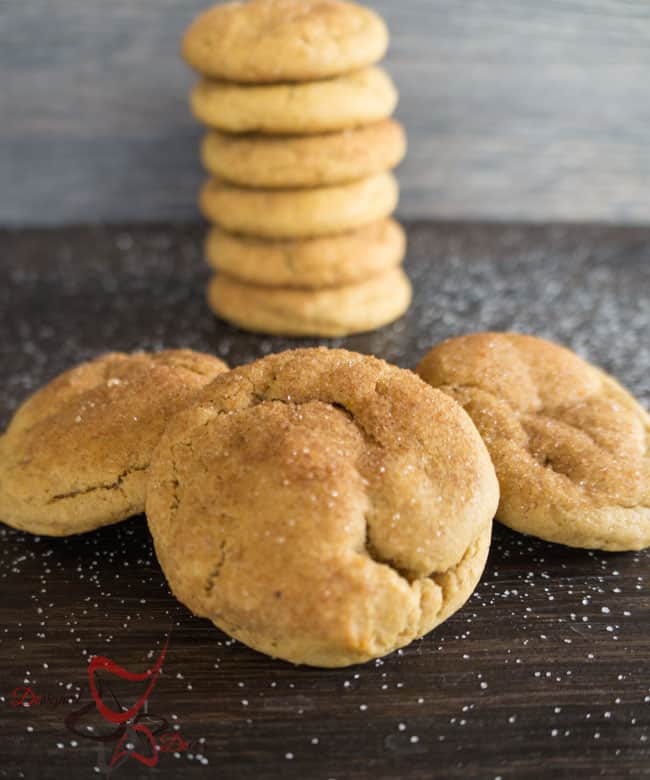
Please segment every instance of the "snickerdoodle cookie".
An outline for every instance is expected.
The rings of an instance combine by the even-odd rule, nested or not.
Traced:
[[[321,238],[271,241],[232,234],[215,227],[207,234],[206,251],[209,264],[215,269],[247,283],[275,287],[317,289],[353,284],[385,272],[400,265],[405,255],[406,239],[404,231],[398,223],[391,219],[386,219],[357,230]]]
[[[423,379],[457,399],[474,420],[489,449],[501,485],[501,501],[497,518],[513,529],[568,546],[618,551],[642,549],[650,545],[650,417],[634,398],[612,378],[568,350],[538,338],[523,335],[487,333],[453,339],[433,349],[417,368]]]
[[[247,187],[272,188],[320,187],[356,181],[395,168],[402,160],[406,151],[406,137],[402,126],[394,120],[386,120],[360,128],[321,135],[295,136],[235,135],[213,131],[207,134],[202,144],[202,157],[205,167],[217,178]]]
[[[208,304],[218,316],[246,330],[277,335],[297,336],[338,337],[379,329],[399,319],[409,307],[412,296],[411,284],[401,268],[395,268],[372,278],[346,286],[314,290],[289,289],[246,284],[224,274],[217,275],[210,284],[208,291]]]
[[[211,8],[196,19],[187,31],[182,46],[183,54],[188,63],[201,73],[233,82],[287,82],[323,79],[359,69],[379,61],[387,50],[389,37],[386,25],[376,13],[355,3],[338,0],[248,0],[248,2],[231,2]]]
[[[388,217],[396,208],[400,196],[396,178],[388,172],[359,181],[338,186],[313,189],[257,190],[237,187],[215,179],[207,181],[200,195],[200,206],[205,217],[229,232],[274,239],[296,239],[326,236],[356,229]]]
[[[488,552],[492,520],[498,501],[498,484],[486,448],[467,414],[444,394],[431,389],[414,374],[373,358],[344,351],[302,350],[272,356],[218,378],[195,405],[173,419],[153,457],[147,499],[147,515],[158,558],[174,594],[193,611],[251,647],[294,663],[338,668],[382,656],[429,632],[463,605],[479,581]]]
[[[203,387],[227,369],[221,361],[208,355],[181,350],[149,354],[109,354],[79,366],[59,376],[29,399],[18,409],[0,443],[0,520],[18,529],[51,536],[63,536],[85,532],[143,512],[148,468],[152,451],[172,415],[194,400]]]
[[[384,120],[393,114],[398,102],[397,91],[389,76],[380,68],[368,68],[337,78],[300,84],[249,85],[202,79],[191,94],[191,107],[196,118],[210,127],[233,133],[296,134],[326,133],[348,129]]]

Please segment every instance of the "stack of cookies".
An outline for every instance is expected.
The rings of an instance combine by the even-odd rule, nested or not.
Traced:
[[[206,244],[209,263],[218,272],[210,284],[208,299],[216,314],[245,329],[280,335],[335,337],[379,328],[401,317],[411,302],[411,286],[401,267],[406,245],[403,229],[390,217],[398,204],[398,184],[390,171],[400,163],[407,149],[403,127],[391,118],[397,103],[397,91],[387,74],[376,66],[388,47],[388,32],[383,20],[370,10],[343,0],[249,0],[216,6],[197,18],[185,35],[182,54],[202,76],[191,97],[192,113],[210,128],[202,147],[202,159],[211,176],[200,196],[201,209],[213,225]]]

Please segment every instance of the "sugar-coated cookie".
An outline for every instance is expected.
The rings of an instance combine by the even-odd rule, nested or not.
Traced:
[[[389,40],[387,26],[375,12],[354,3],[337,0],[250,0],[246,2],[229,2],[210,9],[199,16],[188,29],[184,38],[182,49],[186,61],[199,72],[228,81],[257,83],[310,81],[340,75],[378,62],[386,52]]]
[[[380,68],[368,68],[337,78],[300,84],[246,85],[203,79],[196,85],[191,95],[191,108],[196,118],[210,127],[233,133],[293,134],[320,134],[353,128],[381,121],[392,115],[398,103],[397,91],[389,76]]]
[[[276,188],[321,187],[356,181],[395,168],[402,160],[406,151],[406,137],[402,126],[394,120],[385,120],[367,126],[335,133],[301,136],[236,135],[212,131],[205,136],[202,147],[202,157],[205,167],[217,178],[246,187]]]
[[[487,557],[493,516],[498,502],[498,483],[486,449],[470,418],[447,396],[431,389],[414,374],[373,358],[344,351],[302,350],[272,356],[220,377],[203,392],[201,401],[173,419],[153,457],[146,512],[158,559],[175,595],[192,611],[256,650],[298,664],[341,668],[384,655],[427,633],[461,607],[478,583]]]
[[[19,529],[42,535],[65,536],[84,532],[125,519],[144,510],[147,475],[151,454],[171,416],[196,398],[199,391],[227,368],[220,360],[208,355],[180,350],[149,354],[109,354],[79,366],[59,376],[25,402],[17,411],[6,432],[0,439],[0,521]]]
[[[200,207],[205,217],[228,232],[274,239],[296,239],[327,236],[356,229],[388,217],[397,207],[399,196],[398,184],[393,174],[385,173],[356,182],[337,186],[312,189],[270,190],[256,190],[233,186],[216,179],[208,180],[200,195]]]
[[[453,396],[470,414],[488,446],[501,485],[501,500],[497,518],[515,530],[568,546],[616,551],[637,550],[650,546],[650,417],[637,401],[612,378],[564,348],[535,337],[513,334],[487,333],[452,339],[431,350],[417,370],[426,381]]]
[[[289,288],[318,289],[343,286],[363,281],[397,267],[403,260],[406,248],[406,236],[401,226],[392,219],[386,219],[357,230],[321,238],[286,240],[259,239],[232,234],[215,227],[209,232],[206,244],[206,256],[211,267],[249,284]]]
[[[216,275],[209,286],[208,299],[211,308],[220,317],[245,330],[262,333],[292,336],[338,337],[379,329],[402,317],[409,307],[412,297],[411,283],[400,267],[352,285],[318,290],[304,290],[264,287],[243,283],[224,274]]]

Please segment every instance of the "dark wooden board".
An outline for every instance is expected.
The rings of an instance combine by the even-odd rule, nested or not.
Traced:
[[[409,0],[368,2],[386,16],[394,37],[388,64],[403,94],[399,113],[410,133],[410,154],[401,172],[404,193],[401,213],[410,218],[468,218],[650,222],[650,148],[647,131],[650,121],[650,5],[644,0]],[[200,130],[190,117],[186,103],[193,76],[180,60],[178,49],[183,29],[210,0],[49,0],[1,0],[0,5],[0,181],[7,183],[0,197],[0,224],[50,224],[153,219],[180,221],[194,218],[196,194],[202,178],[197,153]]]
[[[638,778],[650,775],[650,599],[647,586],[649,553],[615,555],[571,550],[522,537],[498,526],[484,580],[466,607],[430,636],[382,662],[342,671],[299,669],[266,658],[230,641],[205,621],[194,619],[171,597],[156,561],[142,517],[68,541],[36,538],[0,526],[0,777],[54,780],[111,776],[128,778],[347,779],[516,778]],[[650,230],[417,224],[410,227],[411,246],[408,269],[416,284],[416,303],[406,319],[378,333],[337,342],[411,367],[433,343],[447,336],[488,327],[520,329],[560,339],[613,372],[646,402],[650,401]],[[0,424],[4,425],[23,396],[66,367],[105,350],[182,346],[214,351],[235,364],[299,343],[246,335],[213,319],[202,298],[207,274],[200,258],[200,227],[0,232],[0,352],[4,374],[0,389]],[[88,658],[99,653],[137,673],[149,667],[169,637],[163,672],[148,701],[149,724],[165,722],[192,745],[190,752],[162,755],[155,770],[131,760],[109,776],[104,769],[116,745],[88,739],[111,731],[93,708],[87,685]],[[13,690],[30,686],[44,700],[32,707],[12,708]],[[131,705],[143,687],[124,683],[111,686],[120,703]]]

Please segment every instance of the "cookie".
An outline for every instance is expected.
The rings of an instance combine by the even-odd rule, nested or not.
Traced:
[[[574,547],[615,551],[638,550],[650,546],[650,417],[637,401],[611,377],[558,345],[531,336],[488,333],[453,339],[433,349],[417,368],[423,379],[454,397],[470,414],[487,444],[500,481],[502,496],[497,518],[515,530],[550,541]]]
[[[376,13],[357,4],[340,0],[249,0],[249,2],[226,3],[207,10],[194,21],[185,34],[182,47],[183,56],[190,65],[201,73],[228,81],[251,83],[312,81],[336,76],[371,65],[382,59],[388,49],[389,37],[386,25]]]
[[[301,84],[246,85],[202,79],[191,93],[191,108],[196,118],[210,127],[233,133],[291,134],[319,134],[343,130],[378,122],[391,116],[396,108],[398,99],[396,88],[387,74],[379,68],[368,68],[348,75],[332,79]]]
[[[207,181],[200,195],[200,207],[205,217],[227,231],[264,238],[281,239],[297,239],[326,236],[356,229],[388,217],[397,207],[399,196],[398,183],[392,174],[385,173],[356,182],[338,186],[312,189],[274,190],[256,190],[237,187],[215,179]]]
[[[79,366],[59,376],[25,402],[17,411],[6,432],[0,439],[0,520],[20,530],[51,536],[64,536],[81,533],[123,520],[144,510],[147,475],[151,454],[171,416],[195,399],[201,388],[227,369],[221,361],[211,356],[181,350],[149,354],[109,354]]]
[[[211,308],[220,317],[245,330],[276,335],[297,336],[338,337],[379,329],[399,319],[408,309],[412,296],[411,284],[400,267],[357,284],[320,290],[304,290],[264,287],[242,283],[224,274],[217,275],[209,285],[208,300]]]
[[[158,559],[174,594],[191,610],[254,649],[291,662],[322,667],[342,667],[380,657],[429,632],[463,605],[477,584],[488,553],[492,520],[498,501],[498,484],[486,448],[466,413],[446,395],[433,390],[412,373],[367,356],[335,350],[302,350],[274,355],[219,378],[206,389],[200,402],[173,419],[153,457],[146,512]]]
[[[206,244],[207,261],[214,269],[247,283],[272,287],[319,289],[354,284],[386,272],[400,265],[405,255],[406,239],[404,231],[398,223],[391,219],[385,219],[354,231],[321,238],[272,241],[235,235],[215,227],[209,232]]]
[[[234,135],[213,131],[207,134],[202,145],[202,157],[205,167],[217,178],[246,187],[267,188],[290,188],[331,186],[356,181],[394,168],[403,160],[406,150],[406,138],[402,126],[394,120],[385,120],[362,128],[313,136],[294,136]]]

